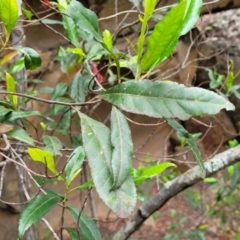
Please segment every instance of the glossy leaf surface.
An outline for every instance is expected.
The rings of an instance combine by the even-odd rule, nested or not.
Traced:
[[[192,116],[197,116],[205,114],[217,114],[222,109],[231,110],[235,109],[234,105],[223,97],[211,91],[195,87],[185,87],[184,85],[173,82],[163,81],[157,81],[153,82],[149,80],[142,80],[140,81],[130,81],[122,83],[111,88],[102,93],[100,97],[104,100],[109,102],[126,111],[129,112],[146,115],[151,117],[162,118],[172,118],[176,117],[182,120],[188,119]]]
[[[24,55],[24,62],[26,69],[31,70],[33,70],[37,68],[38,67],[40,67],[42,62],[40,57],[39,55],[34,49],[26,47],[20,47],[16,48],[15,46],[15,50],[16,49]]]
[[[65,174],[67,186],[69,186],[76,175],[75,175],[80,169],[83,163],[85,157],[85,153],[83,147],[79,146],[73,152],[69,158],[69,160],[67,164],[66,165],[65,170]]]
[[[45,195],[39,195],[26,205],[26,206],[22,211],[20,217],[18,231],[20,240],[23,238],[24,234],[26,231],[30,226],[38,221],[56,205],[61,201],[61,197],[57,195],[52,194],[49,194]]]
[[[202,0],[183,0],[170,10],[163,20],[157,24],[155,26],[153,31],[147,40],[147,44],[146,51],[141,61],[141,71],[146,71],[154,68],[163,61],[170,56],[176,46],[178,39],[181,35],[186,34],[196,23],[199,16],[202,3]]]
[[[82,240],[100,240],[101,238],[101,236],[98,228],[95,222],[90,218],[83,212],[81,212],[81,214],[79,223],[80,231],[80,235]],[[80,213],[79,209],[72,207],[69,206],[68,208],[72,215],[75,221],[77,222],[78,218],[78,217]]]

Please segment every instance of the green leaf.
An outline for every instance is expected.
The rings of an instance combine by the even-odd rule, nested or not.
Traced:
[[[113,179],[114,183],[112,189],[115,189],[120,187],[125,180],[129,174],[129,171],[132,165],[133,147],[132,139],[131,136],[131,132],[126,119],[123,113],[113,106],[111,113],[111,142],[113,147],[112,158],[112,167]]]
[[[103,41],[110,51],[111,50],[113,49],[113,44],[111,32],[108,30],[104,30],[103,33]]]
[[[79,213],[81,212],[76,208],[68,206],[67,208],[68,208],[72,215],[75,221],[77,222],[79,214],[81,214],[80,217],[79,225],[80,231],[81,240],[101,240],[101,236],[98,228],[95,222],[91,219],[83,212]]]
[[[85,153],[83,148],[82,146],[78,146],[73,152],[69,158],[69,160],[67,164],[66,163],[65,172],[67,186],[69,186],[73,180],[76,176],[76,174],[80,169],[83,163],[85,157]]]
[[[133,179],[135,184],[138,185],[145,181],[146,180],[150,178],[152,178],[160,174],[168,168],[171,167],[176,167],[176,165],[172,163],[168,162],[164,162],[153,166],[142,169],[142,168],[134,172]]]
[[[61,201],[61,197],[57,195],[52,194],[48,194],[46,195],[39,195],[26,205],[26,206],[22,211],[20,217],[18,231],[18,235],[20,240],[23,238],[25,232],[28,228],[39,220],[47,213],[56,205]]]
[[[64,15],[62,15],[63,19],[62,18],[63,22],[63,25],[66,31],[66,34],[67,36],[70,40],[74,46],[79,47],[80,47],[78,36],[77,28],[72,18],[68,17]]]
[[[181,27],[181,32],[180,34],[181,36],[184,35],[192,29],[197,22],[199,18],[201,12],[203,1],[201,0],[184,0],[187,1],[187,6],[185,10],[184,21],[183,19],[183,24]]]
[[[14,129],[6,133],[9,136],[18,140],[22,142],[24,142],[32,146],[35,146],[34,141],[28,134],[24,129],[20,129],[20,128],[18,129]]]
[[[59,97],[63,96],[66,92],[68,87],[68,84],[64,83],[58,83],[54,89],[51,95],[51,100],[55,100]]]
[[[85,92],[84,83],[85,78],[79,73],[81,72],[77,72],[77,73],[73,78],[69,88],[69,94],[73,101],[78,102],[80,103],[85,101],[85,95],[84,90]]]
[[[86,8],[79,2],[75,0],[72,0],[68,6],[67,11],[68,15],[73,18],[73,20],[78,27],[85,32],[86,32],[93,35],[98,41],[102,42],[102,40],[101,36],[99,32],[99,28],[98,19],[95,13],[92,11]]]
[[[27,118],[27,117],[35,115],[38,116],[36,115],[41,115],[40,112],[36,111],[10,111],[12,112],[6,115],[5,116],[2,120],[4,122],[14,122],[18,120]]]
[[[205,114],[217,114],[222,109],[231,110],[235,109],[234,105],[221,96],[211,91],[195,87],[185,87],[184,85],[173,82],[163,81],[157,81],[153,82],[148,80],[143,80],[139,81],[130,81],[119,84],[103,92],[100,96],[103,100],[107,101],[128,112],[146,115],[151,117],[162,118],[162,117],[169,118],[177,117],[182,120],[186,120],[192,116],[197,116]]]
[[[33,161],[37,161],[42,163],[45,164],[50,171],[55,174],[58,174],[57,169],[56,171],[54,159],[51,153],[38,148],[28,148],[28,153]]]
[[[17,1],[15,0],[1,0],[0,3],[0,18],[2,21],[6,31],[6,32],[9,37],[13,29],[16,25],[18,18],[18,8]]]
[[[15,92],[16,90],[16,86],[14,78],[8,73],[6,73],[6,83],[7,91],[10,92]],[[8,97],[11,103],[13,103],[14,106],[17,106],[17,97],[16,95],[8,94]]]
[[[43,138],[43,141],[45,145],[46,145],[45,150],[49,152],[54,156],[58,155],[60,156],[62,155],[61,151],[60,151],[63,146],[62,142],[56,137],[54,136],[49,136],[45,135]]]
[[[15,49],[22,53],[24,56],[24,62],[26,69],[33,70],[37,68],[38,67],[40,67],[42,62],[40,57],[39,55],[34,49],[26,47],[15,47]]]
[[[92,187],[94,186],[94,182],[93,181],[89,181],[81,185],[71,189],[71,191],[78,190],[83,190],[87,188]]]
[[[206,171],[201,155],[201,153],[198,147],[197,146],[196,142],[192,135],[180,124],[174,119],[166,119],[167,123],[175,130],[179,138],[179,139],[184,138],[186,139],[186,142],[189,147],[192,151],[195,158],[201,170],[202,176],[205,179]]]
[[[28,20],[32,20],[31,19],[33,15],[32,12],[26,9],[22,8],[22,10],[24,14]]]
[[[77,229],[73,228],[65,228],[64,227],[65,231],[66,229],[69,235],[71,240],[79,240],[77,232]]]
[[[108,207],[118,216],[123,218],[129,216],[133,209],[135,205],[136,201],[136,191],[134,183],[130,175],[119,188],[115,190],[112,190],[113,182],[111,171],[111,158],[112,152],[110,140],[110,131],[105,125],[90,118],[85,115],[78,112],[81,119],[81,124],[83,144],[89,163],[94,184],[99,195]]]
[[[196,23],[199,16],[202,3],[202,0],[182,0],[179,4],[172,8],[164,18],[162,21],[155,25],[154,29],[151,35],[148,37],[146,51],[141,61],[141,71],[146,71],[152,69],[163,61],[170,56],[176,46],[179,37],[184,34],[188,32]]]

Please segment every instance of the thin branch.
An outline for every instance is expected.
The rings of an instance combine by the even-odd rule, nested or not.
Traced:
[[[135,214],[130,221],[128,221],[126,225],[117,232],[113,238],[115,240],[125,240],[142,225],[144,221],[150,217],[153,213],[163,207],[167,201],[183,190],[190,187],[198,182],[202,181],[201,172],[199,166],[195,166],[180,176],[164,184],[163,188],[159,191],[157,195],[156,195],[143,205],[139,207]],[[206,173],[206,177],[208,177],[227,167],[228,166],[240,161],[240,146],[227,150],[217,155],[211,159],[205,162]]]
[[[93,101],[94,97],[92,100],[82,103],[73,103],[57,101],[53,100],[49,100],[37,97],[31,96],[26,94],[14,92],[2,91],[0,91],[0,95],[2,94],[6,94],[19,96],[28,98],[35,101],[43,102],[49,104],[61,105],[73,107],[71,106],[84,106],[89,104],[93,104],[101,101],[100,99],[94,100]]]

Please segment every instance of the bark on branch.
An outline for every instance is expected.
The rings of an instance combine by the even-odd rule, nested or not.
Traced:
[[[167,201],[177,194],[185,189],[190,187],[198,182],[202,180],[201,175],[200,167],[196,166],[194,168],[190,169],[186,172],[180,176],[166,183],[161,190],[157,194],[147,202],[141,206],[139,208],[136,213],[131,220],[126,223],[124,227],[120,229],[120,231],[116,233],[113,239],[116,240],[122,240],[126,239],[141,226],[146,219],[156,211],[160,209]],[[240,161],[240,146],[237,146],[217,155],[211,159],[205,162],[206,173],[206,177],[208,177],[222,169],[223,169],[239,161]]]

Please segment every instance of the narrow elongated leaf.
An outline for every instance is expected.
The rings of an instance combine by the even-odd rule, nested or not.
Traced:
[[[71,240],[79,240],[78,234],[77,233],[77,229],[73,228],[63,228],[66,229],[69,235]]]
[[[14,78],[8,73],[6,73],[6,79],[7,91],[10,92],[15,92],[16,90],[16,86]],[[15,95],[8,94],[8,97],[11,103],[13,103],[14,106],[18,105],[17,104],[17,96]]]
[[[18,18],[18,9],[17,0],[1,0],[0,3],[0,19],[1,19],[6,30],[7,35],[9,36],[11,33],[11,32],[15,26],[17,22]]]
[[[113,46],[113,42],[111,32],[109,30],[105,30],[104,32],[103,30],[103,40],[105,44],[108,48],[110,50],[112,50]]]
[[[199,148],[197,147],[196,142],[193,136],[180,124],[174,119],[166,119],[167,123],[175,130],[179,138],[185,138],[187,144],[192,151],[195,158],[202,172],[202,177],[205,178],[206,172]]]
[[[98,19],[95,13],[92,11],[86,8],[79,2],[75,0],[72,0],[68,6],[67,11],[68,15],[72,17],[74,22],[75,22],[78,27],[85,32],[86,32],[93,35],[98,41],[102,42],[102,40],[101,36],[99,32],[99,28]]]
[[[182,36],[183,35],[190,31],[194,26],[199,18],[201,12],[202,4],[203,3],[202,0],[187,0],[187,6],[185,14],[183,23],[183,27],[182,27],[180,35]]]
[[[14,129],[6,133],[9,136],[18,140],[26,143],[32,146],[36,146],[35,145],[33,140],[24,129]]]
[[[92,181],[87,181],[89,182],[85,182],[85,183],[81,185],[71,189],[71,191],[78,190],[83,190],[87,188],[92,187],[94,186],[94,182]]]
[[[85,100],[85,95],[84,90],[85,92],[84,84],[85,78],[78,72],[73,78],[71,84],[69,88],[69,94],[73,101],[78,102],[84,102]]]
[[[57,195],[52,194],[48,194],[46,195],[39,195],[36,197],[30,202],[27,205],[22,211],[20,217],[18,231],[19,236],[18,234],[20,240],[23,238],[25,232],[28,228],[39,220],[47,213],[58,203],[61,201],[61,197]]]
[[[85,157],[85,153],[83,148],[81,145],[74,150],[69,159],[70,159],[67,164],[65,168],[65,174],[67,186],[69,186],[73,180],[75,176],[76,172],[78,172],[80,169],[83,163]]]
[[[95,222],[90,218],[83,212],[81,212],[80,221],[79,223],[81,240],[100,240],[101,238],[101,236],[98,228]],[[78,217],[80,213],[79,209],[72,207],[69,206],[68,208],[72,215],[75,221],[77,222],[78,218]]]
[[[79,113],[81,120],[81,126],[82,132],[83,144],[89,163],[94,184],[99,195],[105,203],[114,213],[120,217],[127,217],[132,211],[135,205],[136,201],[136,191],[134,183],[131,177],[129,175],[121,186],[117,190],[112,190],[113,182],[111,166],[111,154],[112,152],[110,140],[110,132],[108,128],[103,124],[92,119],[83,114]]]
[[[51,153],[38,148],[28,148],[28,153],[30,156],[32,160],[36,161],[41,162],[46,165],[49,170],[55,174],[58,174],[57,169],[56,171],[54,159]]]
[[[115,107],[113,107],[111,113],[111,142],[113,147],[112,158],[112,165],[113,179],[114,183],[113,185],[113,189],[115,189],[121,186],[121,185],[125,180],[129,174],[129,171],[132,165],[133,147],[132,139],[131,136],[131,132],[124,114]]]
[[[77,28],[72,18],[71,18],[67,16],[63,15],[62,18],[63,16],[63,25],[66,31],[66,34],[67,36],[76,47],[80,47],[77,31]]]
[[[26,69],[33,70],[37,68],[38,67],[40,67],[42,62],[40,57],[39,55],[34,49],[26,47],[15,47],[15,49],[22,53],[24,56],[24,62]]]
[[[45,150],[49,152],[54,156],[59,155],[61,156],[62,155],[61,151],[60,151],[63,146],[62,142],[56,137],[54,136],[49,136],[45,135],[43,138],[43,141],[45,145],[46,145]]]
[[[58,84],[57,84],[53,91],[51,95],[51,100],[55,100],[59,97],[63,96],[66,92],[68,87],[68,84],[62,82]]]
[[[196,23],[199,16],[202,4],[202,0],[182,0],[179,4],[172,8],[164,18],[162,21],[155,25],[154,29],[151,35],[148,37],[147,42],[146,52],[143,57],[141,63],[141,71],[146,71],[152,69],[166,59],[173,51],[176,46],[178,39],[181,35],[186,34]]]
[[[2,121],[7,122],[14,122],[18,120],[26,118],[30,116],[37,115],[35,116],[40,115],[40,112],[36,111],[10,111],[12,112],[4,116],[4,119],[3,117]]]
[[[143,168],[133,171],[131,171],[131,174],[133,178],[135,184],[138,185],[145,181],[146,180],[154,177],[160,174],[168,168],[171,167],[176,167],[176,165],[172,163],[168,162],[164,162],[150,167],[145,168],[141,169]]]
[[[176,117],[182,120],[186,120],[192,116],[197,116],[205,114],[217,114],[222,109],[231,110],[235,109],[234,105],[223,97],[211,91],[195,87],[185,87],[184,85],[172,82],[157,81],[153,82],[149,80],[143,80],[141,81],[130,81],[119,84],[102,93],[100,97],[104,100],[109,102],[126,111],[134,113],[146,115],[152,117],[161,118],[163,117],[168,118],[172,118]]]

